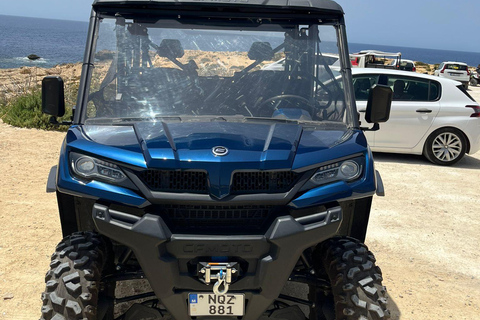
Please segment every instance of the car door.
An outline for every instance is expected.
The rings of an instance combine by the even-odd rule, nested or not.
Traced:
[[[377,150],[381,149],[387,151],[395,152],[395,149],[411,149],[415,147],[426,134],[432,124],[440,109],[439,96],[440,98],[440,85],[437,81],[413,76],[412,77],[392,75],[388,74],[387,83],[393,90],[393,99],[391,109],[390,117],[387,122],[380,125],[380,130],[375,133],[375,146]]]

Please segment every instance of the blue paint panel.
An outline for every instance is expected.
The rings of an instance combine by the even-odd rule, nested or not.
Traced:
[[[71,176],[68,167],[68,154],[70,150],[136,168],[154,168],[176,170],[203,170],[207,172],[211,196],[220,199],[229,195],[231,178],[235,170],[290,170],[305,171],[325,163],[362,154],[366,157],[365,177],[351,184],[339,182],[308,190],[289,204],[295,207],[305,207],[341,199],[346,199],[371,195],[375,190],[374,172],[372,159],[368,149],[366,139],[361,131],[344,129],[326,130],[303,129],[301,125],[277,123],[208,122],[184,122],[166,123],[145,121],[131,126],[74,126],[68,131],[60,160],[58,186],[64,192],[113,201],[135,206],[143,206],[148,202],[144,197],[129,189],[96,181],[84,183]],[[225,146],[229,151],[226,156],[215,156],[212,152],[212,147]]]

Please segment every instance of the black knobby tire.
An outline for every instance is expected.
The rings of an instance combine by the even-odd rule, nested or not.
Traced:
[[[110,285],[106,288],[100,281],[102,272],[109,268],[109,251],[106,244],[98,234],[91,232],[79,232],[65,238],[59,243],[51,259],[50,269],[45,276],[46,290],[42,295],[43,305],[41,310],[42,314],[41,320],[86,319],[90,320],[99,319],[100,315],[97,314],[97,307],[100,300],[107,303],[106,312],[100,319],[109,319],[113,317],[113,300],[110,296],[114,293],[114,286]]]
[[[432,163],[446,166],[455,164],[464,157],[467,147],[467,142],[464,134],[460,131],[454,128],[442,128],[433,132],[427,139],[424,148],[423,154]],[[445,148],[446,152],[442,153],[442,140],[449,149]]]
[[[327,293],[317,288],[310,287],[310,297],[315,303],[315,307],[311,309],[310,320],[330,319],[341,320],[377,320],[390,318],[390,313],[387,308],[386,288],[382,284],[382,274],[380,268],[376,266],[374,256],[364,244],[353,238],[333,238],[316,248],[313,255],[313,259],[317,274],[326,274],[331,284],[331,291]]]

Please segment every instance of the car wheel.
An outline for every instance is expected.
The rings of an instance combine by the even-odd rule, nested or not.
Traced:
[[[373,255],[364,244],[353,238],[335,238],[327,241],[315,249],[312,256],[317,275],[325,273],[330,281],[331,289],[327,291],[314,285],[310,285],[309,300],[315,303],[310,310],[309,320],[352,320],[362,319],[369,320],[373,319],[380,320],[390,318],[390,313],[387,307],[387,298],[386,289],[382,284],[382,274],[380,268],[375,265],[375,259]]]
[[[468,82],[464,84],[465,90],[468,90],[469,84]]]
[[[472,78],[470,80],[470,85],[473,86],[477,86],[478,85],[478,81],[476,79]]]
[[[466,152],[466,147],[467,143],[464,134],[459,130],[452,128],[442,128],[432,133],[428,138],[425,144],[424,151],[424,156],[433,163],[440,165],[452,165],[462,159]]]
[[[45,276],[46,290],[42,295],[43,305],[41,309],[42,315],[40,320],[74,320],[78,319],[87,320],[101,319],[106,320],[113,320],[113,307],[114,285],[101,282],[102,275],[109,269],[109,256],[106,243],[96,233],[90,232],[82,233],[78,232],[66,237],[60,242],[51,258],[50,269]]]

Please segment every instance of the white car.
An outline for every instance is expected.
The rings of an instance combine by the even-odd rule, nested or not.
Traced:
[[[365,68],[352,69],[355,94],[362,125],[366,124],[364,117],[369,90],[374,84],[382,84],[390,86],[393,91],[393,99],[389,121],[382,123],[378,131],[365,131],[367,139],[372,151],[397,153],[422,154],[433,163],[441,165],[452,165],[461,159],[466,153],[474,155],[480,148],[480,106],[467,92],[460,82],[428,75],[396,70]]]
[[[460,62],[454,62],[450,61],[448,62],[444,62],[439,65],[439,68],[434,71],[435,76],[443,77],[459,81],[464,85],[465,89],[468,89],[470,78],[470,72],[466,63]]]

